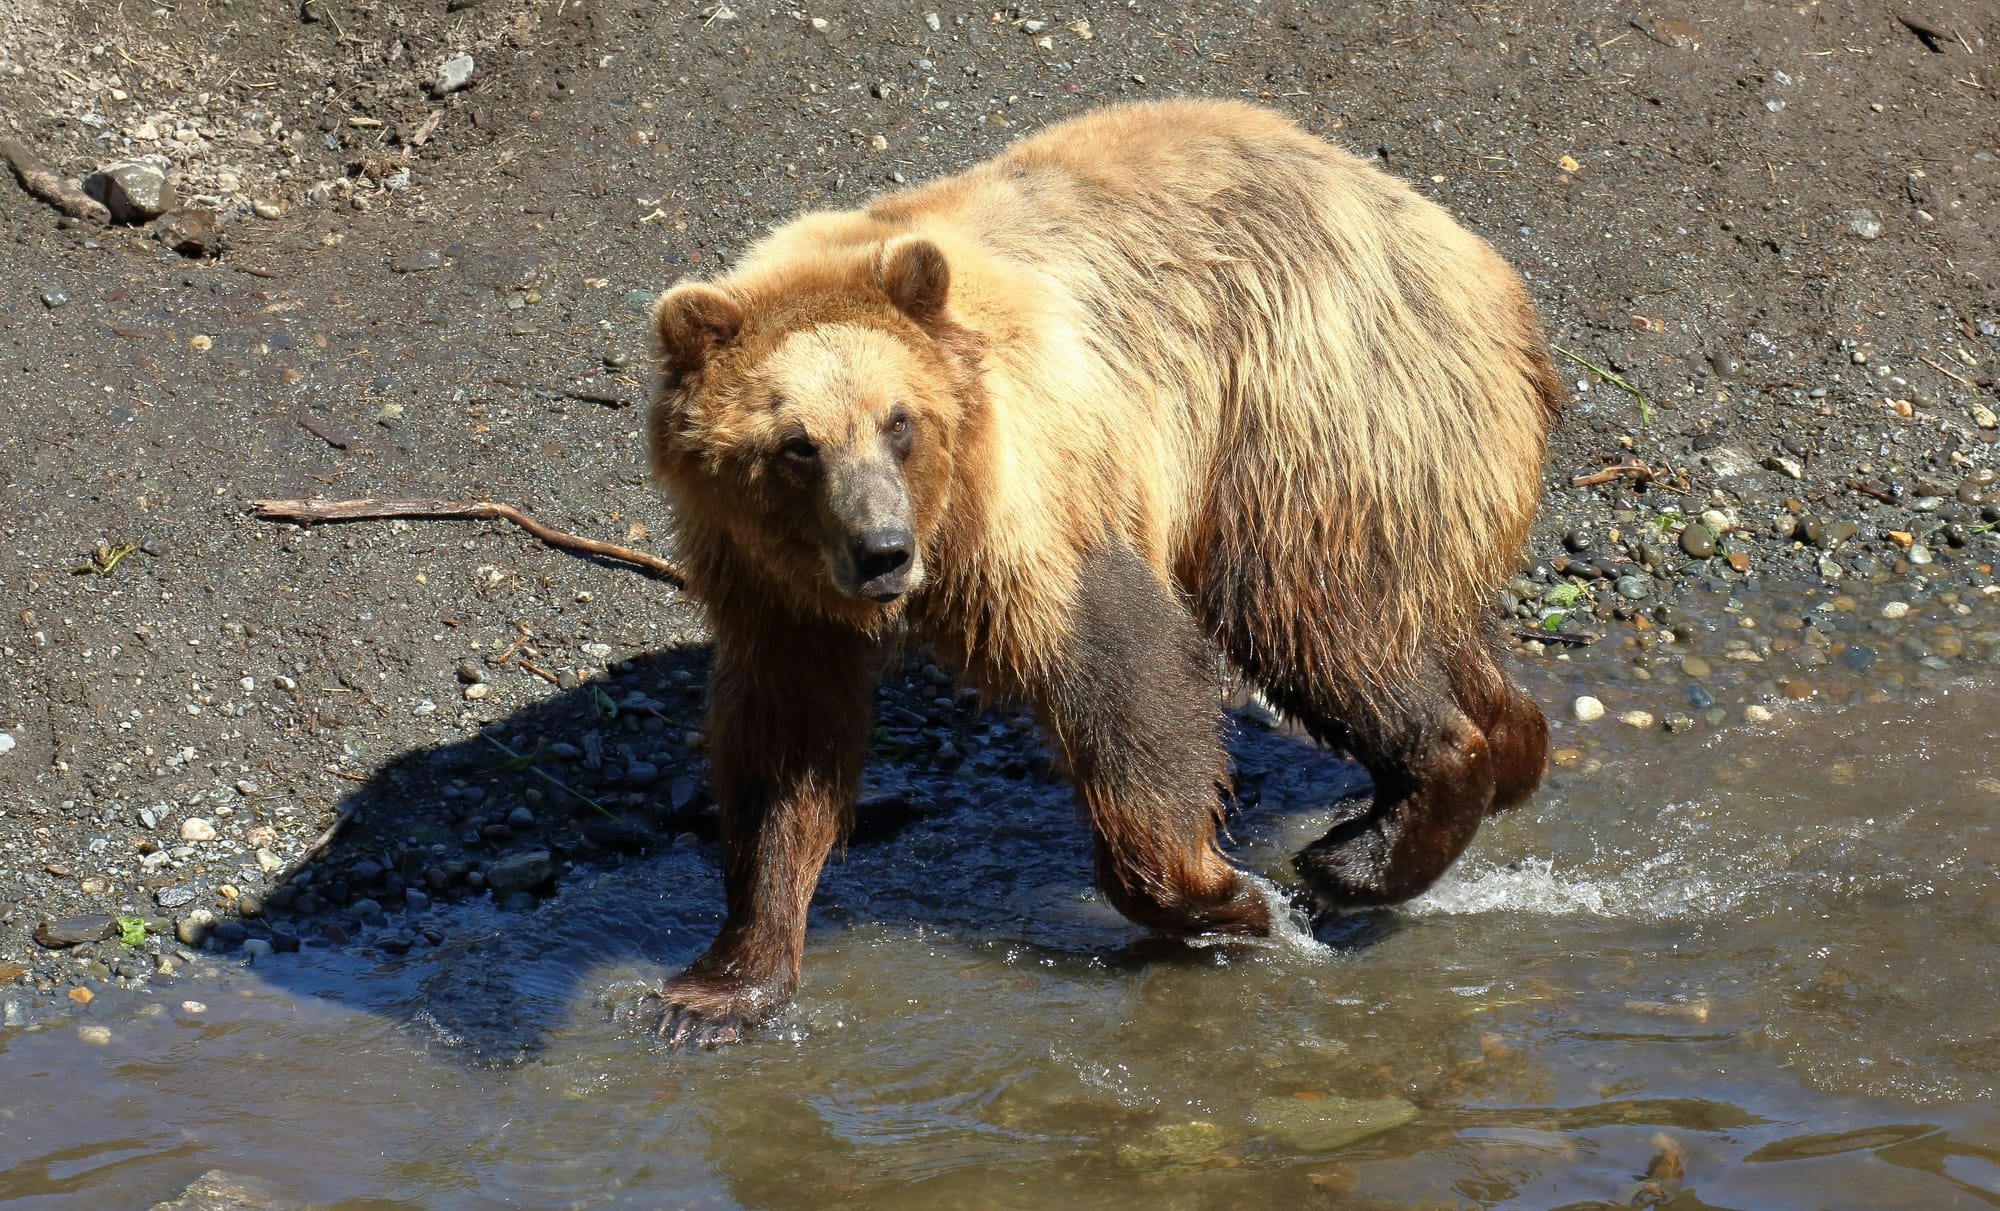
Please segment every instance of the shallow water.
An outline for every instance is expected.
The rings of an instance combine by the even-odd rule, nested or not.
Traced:
[[[210,1168],[265,1178],[290,1198],[335,1207],[1076,1207],[1397,1206],[2000,1207],[2000,881],[2000,787],[1987,757],[2000,733],[1993,682],[1958,682],[1904,702],[1792,708],[1768,724],[1671,739],[1636,731],[1485,832],[1446,882],[1404,911],[1335,920],[1265,945],[1191,947],[1145,938],[1089,892],[1085,842],[1067,806],[1033,797],[1003,813],[968,801],[881,844],[855,845],[824,881],[799,1001],[769,1038],[711,1055],[668,1055],[649,1040],[642,990],[702,947],[717,921],[713,863],[693,845],[583,879],[528,914],[452,905],[446,943],[397,959],[329,949],[102,996],[73,1018],[0,1034],[0,1204],[144,1208]],[[1239,861],[1282,880],[1285,857],[1327,825],[1326,795],[1353,775],[1287,737],[1248,726],[1236,749],[1254,806],[1233,823]]]

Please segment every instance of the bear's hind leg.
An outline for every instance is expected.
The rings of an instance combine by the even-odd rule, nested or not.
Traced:
[[[1386,700],[1346,709],[1328,709],[1328,704],[1279,693],[1280,703],[1322,743],[1347,751],[1369,769],[1376,786],[1375,802],[1365,814],[1342,822],[1296,857],[1294,865],[1324,903],[1345,907],[1386,905],[1410,899],[1427,889],[1461,855],[1496,800],[1495,760],[1487,735],[1463,712],[1441,676]]]
[[[1507,680],[1486,645],[1473,644],[1449,667],[1454,696],[1469,719],[1484,733],[1491,754],[1496,790],[1489,812],[1496,813],[1516,807],[1527,800],[1539,786],[1546,767],[1549,748],[1549,730],[1545,715],[1536,703]]]
[[[1220,788],[1227,776],[1219,730],[1219,702],[1210,653],[1188,614],[1131,549],[1115,541],[1086,559],[1074,613],[1048,683],[1035,695],[1043,720],[1064,752],[1095,840],[1095,881],[1121,913],[1139,924],[1170,934],[1230,933],[1262,935],[1269,930],[1269,905],[1249,880],[1223,857],[1217,845]]]

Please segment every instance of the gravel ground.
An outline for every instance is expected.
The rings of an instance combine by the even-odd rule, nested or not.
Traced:
[[[2000,19],[1984,4],[1750,3],[1726,15],[1568,3],[922,9],[864,4],[824,10],[613,8],[590,0],[256,1],[218,10],[26,0],[0,10],[0,127],[73,181],[124,158],[175,174],[180,212],[112,229],[69,218],[0,181],[0,362],[9,380],[0,462],[0,968],[10,1019],[194,962],[237,962],[299,947],[435,945],[463,896],[535,904],[577,867],[711,835],[698,728],[703,624],[670,587],[624,568],[554,553],[499,522],[381,522],[305,529],[250,520],[246,502],[263,497],[422,495],[503,499],[569,530],[652,549],[667,519],[642,470],[643,304],[681,274],[708,272],[777,220],[963,166],[1026,130],[1106,100],[1184,93],[1261,98],[1416,182],[1522,267],[1574,392],[1550,458],[1543,518],[1508,595],[1520,671],[1556,717],[1563,770],[1815,702],[1905,692],[1999,662],[1993,366],[2000,353],[1991,209],[2000,180]],[[877,770],[859,844],[952,797],[957,770],[1044,780],[1045,760],[1022,721],[982,714],[918,653],[885,686]]]

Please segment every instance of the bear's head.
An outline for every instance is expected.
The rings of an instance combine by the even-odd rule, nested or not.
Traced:
[[[756,573],[808,612],[878,630],[923,586],[951,485],[955,443],[971,371],[966,332],[948,319],[949,265],[937,245],[919,237],[905,237],[865,249],[836,249],[768,264],[720,282],[680,284],[662,296],[653,311],[661,371],[649,426],[654,469],[675,501],[683,543],[712,549],[685,553],[697,578],[704,554],[728,566],[731,581]]]

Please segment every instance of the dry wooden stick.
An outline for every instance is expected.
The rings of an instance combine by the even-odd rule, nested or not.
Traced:
[[[72,217],[106,224],[110,223],[110,213],[104,204],[90,197],[49,168],[24,143],[11,139],[0,139],[0,160],[6,161],[29,193]]]
[[[285,499],[251,501],[259,519],[308,523],[399,518],[408,519],[501,519],[511,522],[549,546],[592,554],[628,563],[657,574],[678,587],[685,587],[685,576],[675,563],[649,553],[552,529],[512,505],[488,501],[453,501],[435,498],[364,498],[347,500]]]

